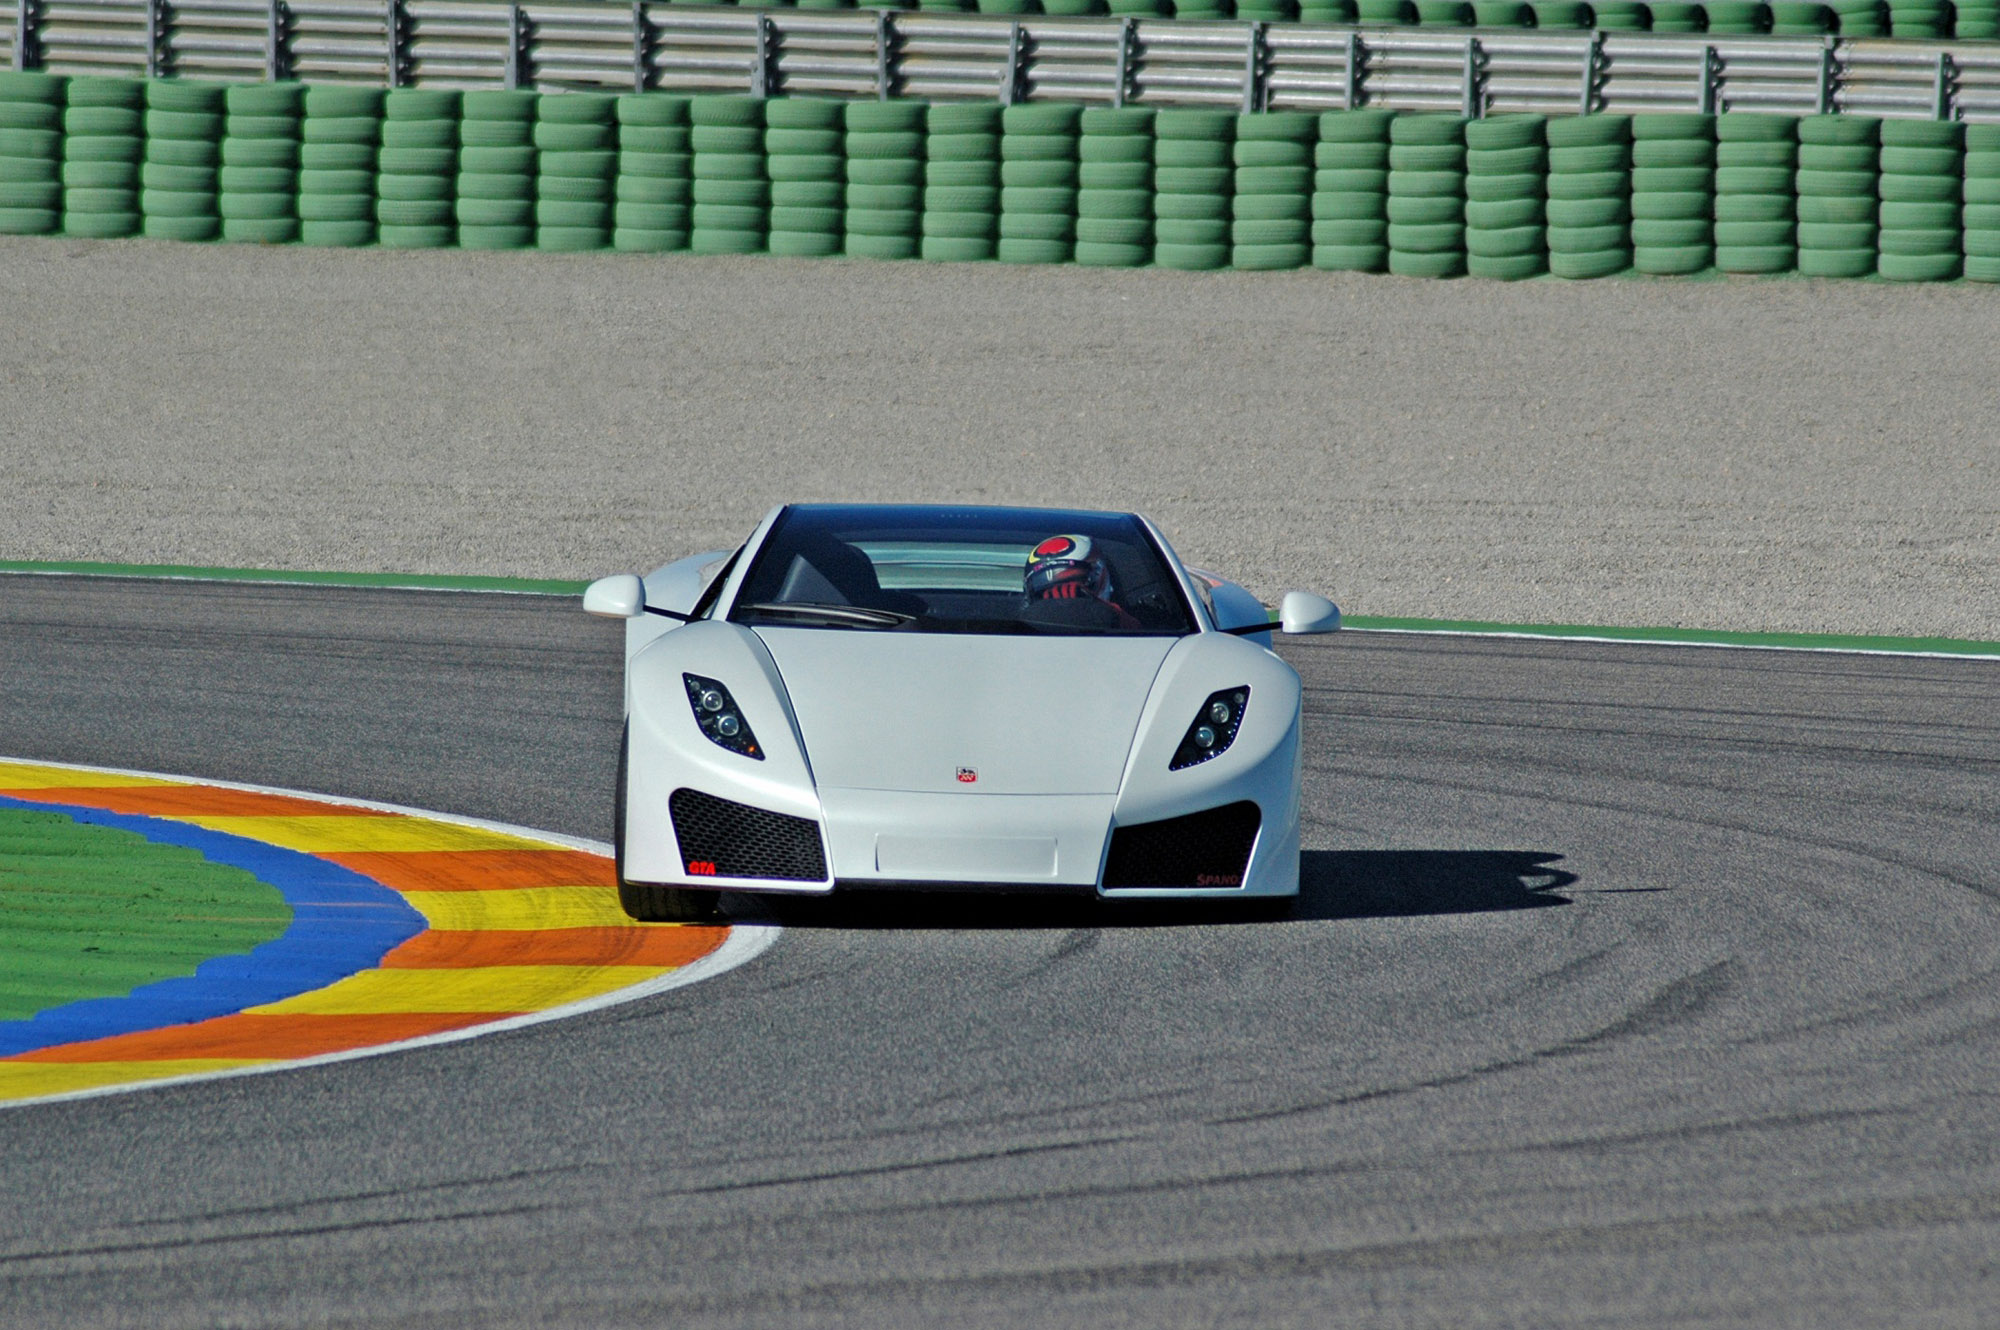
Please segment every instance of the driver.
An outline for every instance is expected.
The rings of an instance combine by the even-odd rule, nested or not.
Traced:
[[[1095,552],[1088,536],[1064,534],[1052,536],[1039,542],[1030,552],[1024,573],[1024,590],[1029,602],[1088,599],[1100,602],[1116,614],[1120,629],[1137,629],[1142,626],[1111,598],[1113,590],[1109,565],[1102,555]]]

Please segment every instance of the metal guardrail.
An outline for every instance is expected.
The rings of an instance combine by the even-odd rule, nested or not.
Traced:
[[[1468,114],[1748,110],[2000,121],[2000,44],[1578,32],[1357,27],[1117,18],[1060,18],[710,7],[662,3],[506,3],[499,0],[0,0],[0,53],[13,68],[225,79],[553,89],[740,91],[761,95],[801,94],[1229,106],[1243,110],[1384,107]]]

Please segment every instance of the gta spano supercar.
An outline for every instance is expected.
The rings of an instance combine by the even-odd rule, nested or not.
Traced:
[[[1067,890],[1113,898],[1265,898],[1280,906],[1299,891],[1300,678],[1270,648],[1270,634],[1334,631],[1340,612],[1319,595],[1287,592],[1277,620],[1243,587],[1183,566],[1155,525],[1135,514],[989,507],[791,504],[770,512],[742,546],[592,583],[583,601],[590,613],[626,619],[626,726],[618,776],[616,847],[622,904],[640,920],[710,918],[720,891],[826,893],[845,888]]]

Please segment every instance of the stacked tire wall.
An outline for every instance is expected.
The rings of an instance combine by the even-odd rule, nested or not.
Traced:
[[[996,256],[1000,203],[1000,138],[1002,109],[996,104],[933,104],[927,108],[920,256],[929,261],[988,261]]]
[[[1227,268],[1231,254],[1232,149],[1237,118],[1226,111],[1193,109],[1163,109],[1156,114],[1154,125],[1154,263],[1160,266],[1189,272]]]
[[[588,250],[1062,262],[1099,266],[1373,271],[1487,278],[1786,273],[1907,281],[2000,280],[2000,126],[1842,115],[1793,117],[1760,113],[1462,117],[1369,110],[1317,113],[881,101],[304,87],[0,73],[0,233],[438,248]]]
[[[1363,109],[1322,114],[1314,154],[1312,213],[1312,266],[1327,271],[1382,272],[1389,266],[1388,216],[1390,129],[1395,117],[1393,112]]]
[[[1631,116],[1594,115],[1551,120],[1546,127],[1549,163],[1546,212],[1550,272],[1564,278],[1585,279],[1612,275],[1631,267],[1630,219],[1631,183]]]
[[[919,101],[846,102],[845,107],[846,200],[844,252],[850,257],[899,260],[915,258],[919,255],[924,187],[926,103]]]
[[[1725,273],[1762,274],[1792,271],[1797,267],[1797,121],[1790,117],[1749,112],[1728,112],[1716,117],[1716,158],[1714,216],[1716,237],[1715,266]]]
[[[1465,231],[1468,275],[1499,280],[1522,280],[1548,271],[1546,232],[1546,118],[1538,115],[1509,115],[1471,122],[1466,125]]]
[[[604,94],[574,93],[538,99],[536,126],[536,248],[551,252],[587,252],[611,246],[619,138],[616,97]]]
[[[1234,164],[1230,265],[1239,269],[1276,270],[1304,267],[1311,259],[1313,175],[1319,116],[1308,112],[1269,112],[1238,117],[1232,156]]]
[[[311,245],[349,247],[373,244],[378,236],[375,219],[376,187],[385,94],[383,90],[335,86],[308,86],[303,97],[298,208],[301,242]]]
[[[2000,282],[2000,125],[1966,125],[1962,188],[1963,206],[1962,217],[1964,261],[1963,275],[1968,279],[1984,282]]]
[[[1084,107],[1060,103],[1030,103],[1005,107],[1001,120],[1001,185],[998,260],[1012,263],[1061,263],[1073,258],[1079,136]]]
[[[1136,267],[1147,265],[1153,257],[1154,108],[1086,108],[1080,120],[1075,262],[1085,266]]]
[[[1702,114],[1646,114],[1633,117],[1632,171],[1630,209],[1634,269],[1650,275],[1688,275],[1713,267],[1715,242],[1713,213],[1715,157],[1714,116]]]
[[[786,98],[767,101],[765,112],[765,143],[770,189],[768,252],[786,257],[828,257],[843,252],[845,233],[845,115],[843,102],[828,99]]]
[[[65,234],[90,238],[117,238],[135,235],[140,227],[139,190],[144,151],[144,86],[137,81],[84,75],[68,80],[66,109],[63,114],[61,228]],[[11,229],[0,221],[0,231]]]
[[[468,91],[462,95],[453,209],[460,248],[487,250],[518,250],[534,245],[537,150],[532,141],[538,101],[534,94],[515,91]]]
[[[688,249],[691,237],[693,192],[691,135],[688,99],[664,94],[633,94],[618,98],[618,148],[613,237],[613,247],[623,252],[662,253]]]
[[[1825,115],[1804,117],[1798,123],[1798,169],[1795,175],[1797,226],[1797,270],[1805,275],[1827,277],[1862,277],[1874,273],[1878,256],[1877,241],[1880,121],[1871,117]]]
[[[172,80],[152,80],[145,82],[145,158],[141,170],[142,234],[149,238],[194,241],[214,240],[220,234],[219,179],[225,96],[224,85]]]
[[[224,94],[225,118],[218,183],[221,238],[234,243],[288,243],[298,238],[297,198],[303,88],[293,83],[230,85]]]
[[[1465,228],[1466,168],[1465,119],[1449,114],[1423,113],[1397,116],[1389,124],[1387,230],[1389,271],[1403,276],[1452,277],[1466,273]]]
[[[688,99],[692,151],[692,197],[690,247],[696,253],[716,255],[757,253],[766,250],[770,190],[763,144],[765,103],[757,98],[732,95],[702,95]]]
[[[456,243],[455,183],[459,170],[459,119],[462,95],[454,90],[395,89],[384,96],[381,145],[378,160],[376,220],[378,243],[385,247],[423,249],[446,248]]]
[[[1958,277],[1962,263],[1963,126],[1954,122],[1894,120],[1882,123],[1878,186],[1878,274],[1885,279],[1901,281],[1938,281]]]

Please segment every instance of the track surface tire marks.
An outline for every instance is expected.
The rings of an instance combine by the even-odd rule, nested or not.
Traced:
[[[867,900],[785,911],[788,935],[757,963],[690,990],[550,1027],[355,1064],[10,1113],[0,1125],[0,1323],[543,1324],[930,1326],[950,1316],[985,1325],[1985,1325],[2000,1315],[2000,1103],[2000,867],[1994,851],[2000,674],[1984,663],[1352,634],[1286,648],[1308,681],[1307,894],[1291,922],[977,902]],[[598,836],[617,725],[617,638],[566,605],[517,598],[6,580],[0,590],[0,752],[143,765],[171,746],[182,770],[382,798]]]

